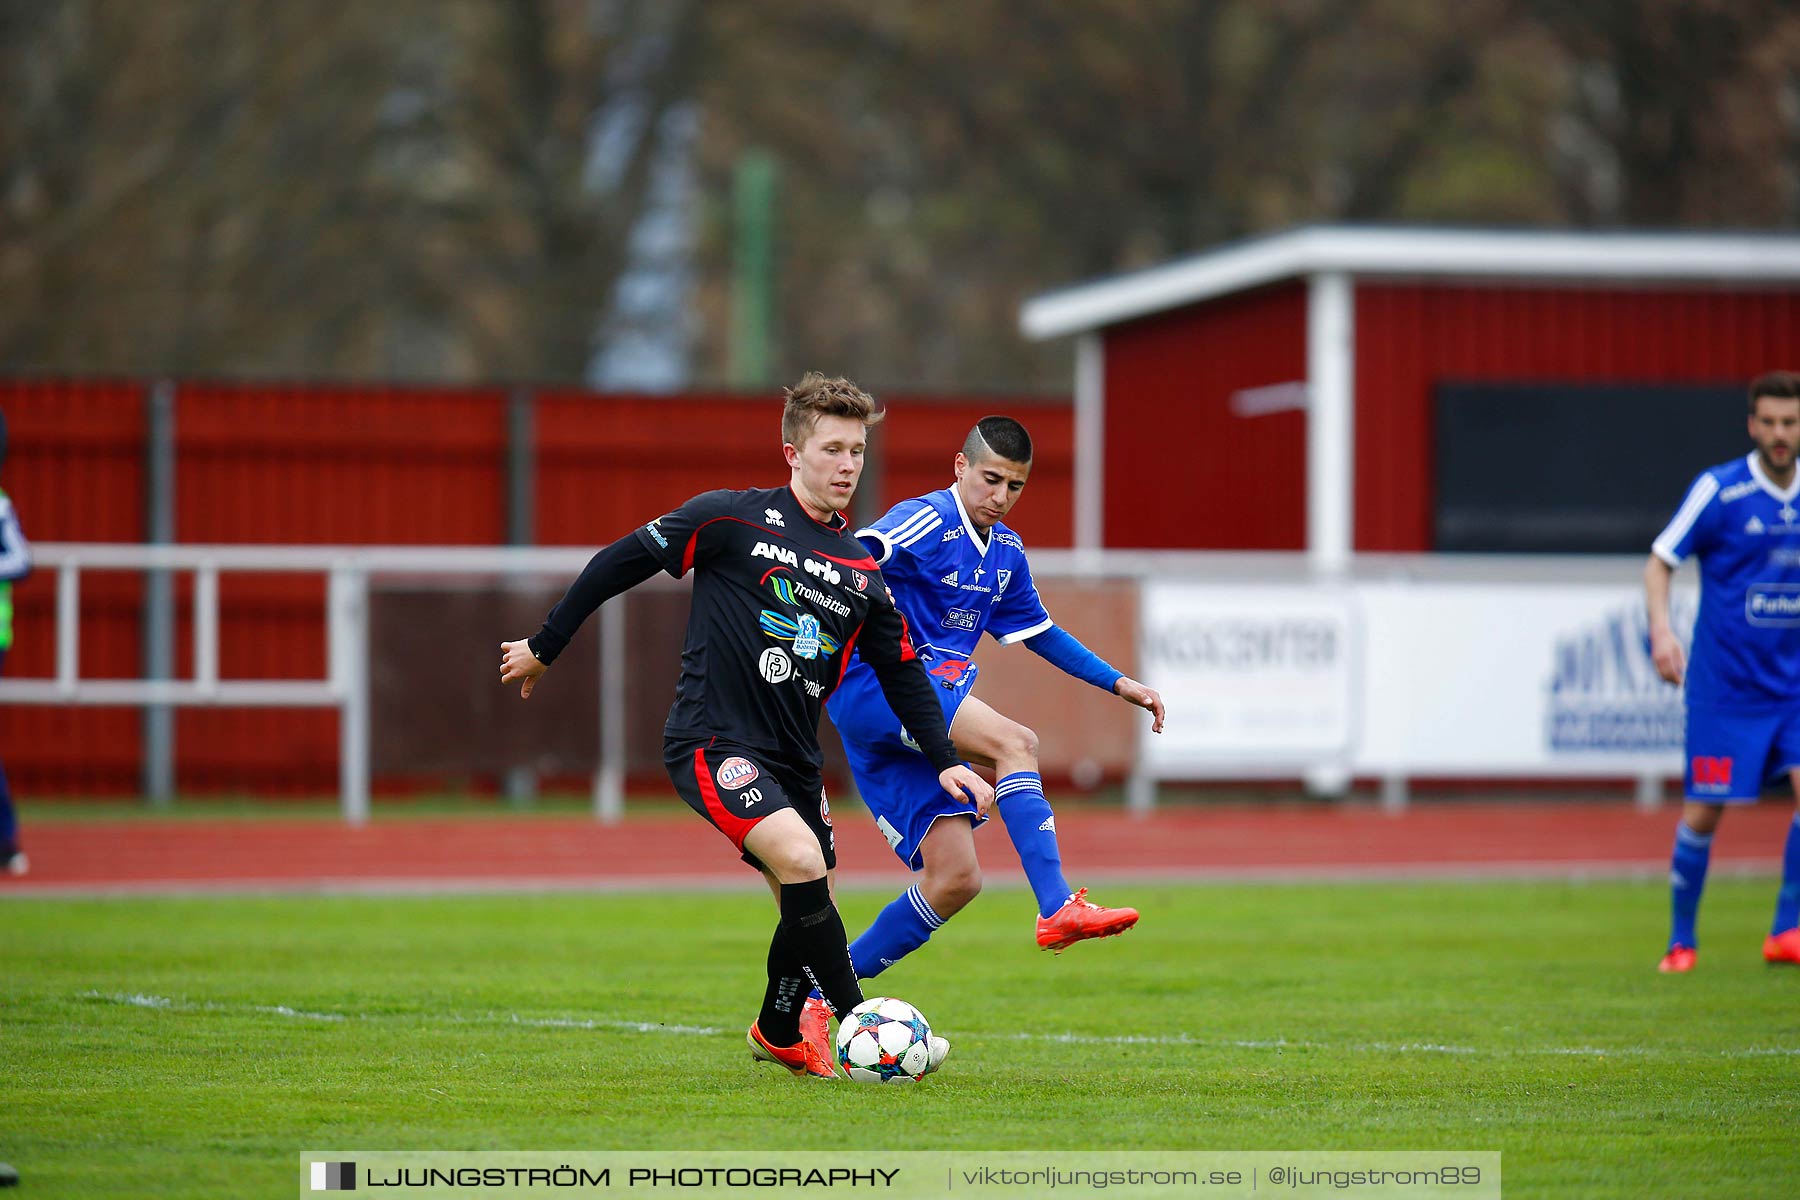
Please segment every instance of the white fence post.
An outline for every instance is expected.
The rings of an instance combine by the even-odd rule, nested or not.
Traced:
[[[617,824],[623,817],[626,744],[626,705],[625,658],[627,651],[625,597],[616,597],[601,606],[599,613],[599,763],[595,774],[593,799],[595,816],[603,824]]]
[[[347,823],[357,827],[367,822],[370,809],[370,753],[368,667],[367,572],[345,562],[332,567],[330,578],[330,649],[333,682],[340,695],[340,794],[342,815]]]
[[[215,695],[219,679],[219,573],[216,564],[204,563],[195,571],[193,658],[194,683],[203,694]]]
[[[78,630],[79,608],[79,565],[71,562],[60,566],[57,577],[56,678],[59,691],[70,696],[76,692],[79,675],[79,645]]]

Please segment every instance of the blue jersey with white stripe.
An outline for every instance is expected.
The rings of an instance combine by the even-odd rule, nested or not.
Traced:
[[[1716,707],[1759,707],[1800,704],[1800,505],[1800,475],[1785,489],[1775,487],[1764,472],[1756,451],[1744,458],[1712,467],[1695,478],[1680,509],[1652,545],[1653,552],[1673,569],[1692,555],[1700,559],[1701,597],[1685,684],[1688,704]]]
[[[1020,641],[1050,629],[1053,624],[1037,592],[1020,538],[1001,522],[983,533],[970,521],[953,486],[899,504],[871,526],[857,532],[882,571],[907,622],[916,651],[938,663],[970,660],[984,630],[1005,645]]]

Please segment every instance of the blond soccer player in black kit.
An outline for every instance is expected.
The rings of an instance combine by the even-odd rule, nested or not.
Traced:
[[[817,727],[823,703],[840,681],[853,649],[875,669],[886,698],[938,770],[941,787],[987,812],[993,802],[993,789],[957,758],[928,679],[878,569],[844,518],[863,468],[867,428],[882,419],[869,396],[849,381],[811,373],[787,393],[781,430],[791,477],[784,488],[705,492],[598,552],[533,637],[502,643],[502,683],[520,681],[523,698],[598,605],[663,570],[678,578],[693,570],[696,576],[676,698],[665,727],[665,763],[677,792],[767,878],[781,915],[768,951],[766,996],[747,1036],[754,1058],[784,1066],[797,1076],[838,1079],[825,1030],[801,1037],[800,1008],[814,985],[839,1017],[863,999],[848,953],[846,932],[831,895],[835,854],[822,783]]]

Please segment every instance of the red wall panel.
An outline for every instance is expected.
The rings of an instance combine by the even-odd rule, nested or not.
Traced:
[[[200,383],[179,387],[176,418],[177,536],[184,543],[420,544],[495,544],[505,539],[505,394],[497,389],[445,389]],[[336,781],[337,717],[332,711],[185,708],[176,713],[177,785],[183,790],[331,791]],[[325,671],[324,582],[318,575],[230,575],[221,580],[221,671],[227,678],[320,678]],[[191,658],[185,618],[179,624],[178,658],[184,675]]]
[[[505,540],[505,396],[500,391],[183,384],[177,399],[177,535],[182,542],[361,544],[493,544]]]
[[[1305,379],[1305,288],[1293,284],[1252,291],[1108,329],[1104,345],[1105,433],[1104,542],[1114,548],[1300,549],[1305,537],[1305,417],[1299,410],[1240,417],[1230,409],[1234,392]]]
[[[1433,495],[1433,385],[1450,381],[1587,382],[1744,382],[1766,369],[1800,362],[1800,294],[1792,291],[1650,290],[1361,283],[1356,286],[1356,485],[1355,546],[1362,551],[1414,552],[1429,549]]]
[[[606,396],[570,391],[544,391],[537,396],[536,427],[538,473],[536,497],[536,541],[551,545],[603,545],[698,493],[709,489],[772,486],[788,475],[781,453],[779,400],[730,395]]]
[[[0,380],[0,407],[9,421],[10,449],[0,481],[13,500],[28,540],[71,540],[137,541],[144,531],[143,443],[147,386],[141,382]],[[137,780],[139,716],[135,710],[0,706],[0,754],[16,791],[106,791]],[[143,595],[139,578],[121,572],[87,575],[82,582],[82,637],[78,653],[85,675],[127,677],[138,674],[141,653],[138,620]],[[54,673],[55,573],[41,570],[15,586],[15,644],[4,665],[8,676],[46,676]]]
[[[601,545],[706,489],[780,486],[789,474],[781,453],[780,399],[732,394],[661,396],[599,395],[566,391],[540,393],[537,411],[538,476],[536,498],[536,541],[550,545]],[[1029,545],[1064,546],[1070,544],[1071,418],[1068,403],[1036,397],[945,397],[882,396],[889,415],[873,434],[871,445],[880,462],[867,512],[877,514],[899,500],[947,485],[952,478],[952,459],[975,420],[995,412],[1017,417],[1033,433],[1035,463],[1016,527]]]

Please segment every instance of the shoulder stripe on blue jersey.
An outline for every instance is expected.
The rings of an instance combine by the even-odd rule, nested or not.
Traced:
[[[865,550],[870,549],[864,539],[874,540],[880,547],[879,553],[869,551],[877,566],[885,565],[892,554],[893,548],[892,544],[886,536],[872,527],[859,530],[854,535],[859,541],[863,541]]]
[[[1666,561],[1680,562],[1680,556],[1674,549],[1687,535],[1705,507],[1719,490],[1718,480],[1709,471],[1696,480],[1681,508],[1653,543],[1653,550]]]
[[[936,515],[934,510],[927,504],[922,507],[891,530],[887,531],[887,537],[897,541],[904,537],[922,523],[930,520]]]
[[[941,526],[942,519],[933,514],[933,519],[911,531],[903,537],[895,538],[895,545],[899,547],[910,547]]]

